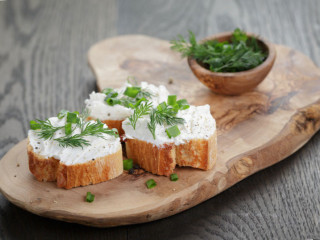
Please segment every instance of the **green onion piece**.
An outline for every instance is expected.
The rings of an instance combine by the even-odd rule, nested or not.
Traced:
[[[146,181],[146,185],[148,189],[150,189],[156,186],[157,185],[155,181],[153,180],[155,179],[148,179],[150,180]]]
[[[137,101],[134,106],[134,108],[138,107],[142,101],[146,101],[147,100],[143,97]]]
[[[68,112],[67,115],[67,123],[77,123],[77,114],[75,113]]]
[[[113,89],[111,88],[105,88],[102,90],[102,94],[103,93],[107,95],[113,91]]]
[[[65,117],[65,115],[69,112],[66,110],[61,110],[58,114],[58,116],[57,114],[58,119],[63,119],[61,118]]]
[[[94,201],[95,197],[95,195],[90,192],[87,192],[86,199],[86,201],[91,203],[92,202]]]
[[[30,129],[34,130],[41,129],[41,124],[40,124],[33,120],[31,120],[30,123]]]
[[[179,135],[180,135],[181,132],[180,131],[177,125],[175,125],[166,129],[166,132],[169,138],[175,137]]]
[[[170,175],[170,180],[173,181],[177,181],[178,179],[178,175],[175,173],[174,173]]]
[[[105,100],[108,105],[113,106],[121,103],[122,102],[118,99],[114,98],[106,98]]]
[[[176,102],[173,106],[172,104],[172,108],[175,113],[178,113],[179,109],[180,111],[180,107]]]
[[[107,94],[106,98],[114,98],[118,96],[118,93],[116,92],[111,92]]]
[[[133,160],[131,159],[126,159],[124,160],[123,161],[123,166],[124,170],[131,170],[129,169],[133,168]]]
[[[190,106],[187,101],[186,99],[180,99],[182,100],[178,100],[177,103],[179,106],[180,110],[184,110],[189,108]]]
[[[157,108],[159,111],[164,110],[167,106],[166,102],[164,102],[160,103],[157,107]]]
[[[127,87],[124,93],[124,95],[134,98],[138,95],[137,94],[141,91],[141,88],[139,87]]]
[[[70,135],[72,132],[72,123],[66,123],[65,128],[65,133],[66,135]]]
[[[175,95],[170,95],[169,94],[168,99],[167,101],[168,105],[172,106],[176,104],[176,100],[177,96]]]

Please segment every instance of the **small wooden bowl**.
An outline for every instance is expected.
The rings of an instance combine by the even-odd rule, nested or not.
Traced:
[[[194,59],[190,57],[188,59],[188,63],[192,71],[197,78],[205,85],[210,88],[213,92],[228,95],[238,95],[242,93],[247,92],[255,88],[267,75],[271,69],[274,63],[276,56],[276,50],[272,44],[264,40],[253,34],[246,34],[249,36],[254,36],[257,40],[260,45],[268,52],[268,55],[264,62],[258,66],[252,69],[244,71],[232,73],[227,73],[213,72],[207,69],[200,64]],[[232,35],[232,32],[227,32],[216,35],[211,36],[201,41],[202,42],[215,39],[219,41],[229,41]]]

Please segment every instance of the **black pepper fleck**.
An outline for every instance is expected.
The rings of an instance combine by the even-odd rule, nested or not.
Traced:
[[[173,79],[171,77],[168,82],[168,84],[173,84]]]
[[[112,114],[109,113],[106,115],[110,116]]]
[[[128,171],[129,174],[134,174],[134,169],[133,168],[129,169],[129,173]]]
[[[17,167],[20,167],[20,164],[18,162]]]
[[[134,164],[133,168],[136,169],[140,169],[140,168],[139,164]]]

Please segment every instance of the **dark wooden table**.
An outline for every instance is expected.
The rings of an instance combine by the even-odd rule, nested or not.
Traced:
[[[215,33],[232,30],[237,27],[257,33],[275,43],[284,44],[301,51],[310,57],[316,64],[320,65],[320,0],[254,1],[193,1],[150,1],[146,0],[130,1],[78,1],[74,0],[62,1],[40,1],[7,0],[0,3],[0,157],[27,135],[29,119],[45,118],[56,114],[62,108],[73,110],[80,109],[89,93],[96,88],[94,76],[87,65],[86,54],[91,45],[105,38],[125,34],[144,34],[169,40],[180,33],[185,35],[189,29],[194,31],[199,39]],[[302,149],[282,162],[247,179],[219,195],[189,210],[166,219],[144,224],[104,229],[93,228],[51,220],[37,216],[15,207],[0,194],[0,239],[176,239],[320,239],[320,133],[317,133]]]

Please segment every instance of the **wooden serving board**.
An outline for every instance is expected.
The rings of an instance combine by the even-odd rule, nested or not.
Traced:
[[[277,58],[274,66],[267,78],[253,91],[239,96],[231,97],[213,94],[194,77],[187,65],[187,61],[181,59],[179,55],[171,51],[167,41],[140,35],[130,35],[108,39],[93,46],[89,52],[89,63],[96,76],[99,89],[106,87],[117,87],[123,84],[128,76],[135,76],[137,80],[166,85],[170,92],[177,94],[181,98],[186,98],[194,105],[210,104],[212,115],[216,118],[218,127],[218,161],[213,170],[205,171],[188,168],[176,168],[179,178],[178,182],[172,182],[166,177],[155,176],[147,173],[138,176],[125,174],[111,181],[91,186],[77,188],[70,190],[58,189],[55,183],[45,183],[36,181],[29,171],[26,149],[26,140],[22,141],[6,154],[0,162],[0,190],[13,204],[39,215],[60,220],[100,227],[114,226],[146,222],[169,216],[190,208],[214,196],[254,173],[282,160],[303,146],[320,127],[320,70],[305,55],[284,46],[276,45]],[[87,191],[94,193],[96,197],[93,203],[84,202],[84,197]],[[145,187],[145,181],[151,178],[155,179],[157,186],[150,190]]]

